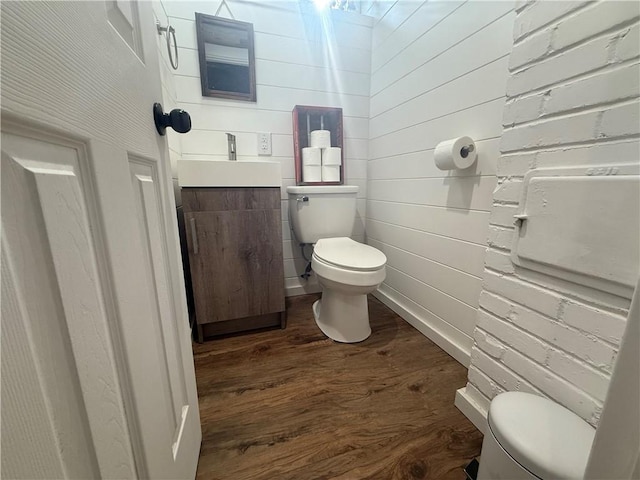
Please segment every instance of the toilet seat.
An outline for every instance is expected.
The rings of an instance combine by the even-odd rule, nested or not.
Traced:
[[[365,287],[379,285],[386,278],[386,270],[384,265],[375,270],[356,270],[338,266],[328,262],[320,258],[314,253],[312,257],[312,270],[320,277],[334,283],[356,287]]]
[[[344,269],[361,272],[368,271],[375,271],[380,269],[386,264],[387,258],[382,252],[375,248],[355,241],[347,237],[339,237],[321,239],[315,244],[314,251],[315,257],[327,264]]]
[[[511,457],[535,476],[544,479],[577,479],[583,477],[595,433],[595,429],[577,415],[560,405],[546,398],[522,392],[508,392],[497,396],[491,403],[488,416],[488,424],[491,432],[500,445]]]
[[[366,287],[380,284],[386,276],[386,256],[381,252],[373,247],[359,243],[347,237],[338,237],[321,239],[315,244],[312,259],[312,268],[315,273],[326,280],[340,284],[356,287]]]

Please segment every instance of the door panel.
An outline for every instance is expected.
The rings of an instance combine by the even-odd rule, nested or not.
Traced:
[[[150,290],[154,317],[154,324],[152,331],[155,335],[157,344],[162,346],[157,366],[162,370],[163,385],[167,393],[166,397],[171,400],[170,418],[174,429],[173,439],[177,439],[185,421],[189,406],[183,374],[178,368],[181,362],[180,356],[179,333],[176,328],[178,320],[167,269],[167,244],[164,232],[157,176],[153,163],[138,159],[131,159],[130,163],[136,208],[142,241],[146,248],[145,269],[148,284],[152,286]]]
[[[153,102],[161,100],[155,26],[150,2],[119,1],[115,2],[1,2],[2,30],[2,242],[3,318],[2,341],[2,413],[2,474],[13,478],[194,478],[196,470],[201,434],[192,354],[166,139],[157,135],[151,112]],[[136,40],[133,48],[115,26],[114,14],[126,19]]]
[[[14,298],[16,307],[3,316],[3,355],[2,374],[15,375],[25,370],[35,371],[32,388],[38,388],[42,398],[27,398],[46,405],[46,416],[57,446],[57,455],[44,457],[34,463],[42,466],[44,474],[57,463],[64,476],[78,477],[99,475],[117,478],[130,478],[135,471],[133,456],[108,327],[103,295],[103,286],[93,242],[86,198],[87,178],[80,172],[81,150],[48,142],[2,133],[2,201],[3,253],[2,274],[13,280],[5,288],[7,298]],[[17,360],[10,355],[5,356],[4,348],[16,348],[14,342],[25,342],[21,360],[14,371],[11,365]],[[3,403],[2,412],[3,421],[32,408],[29,401],[17,406],[15,412]],[[22,448],[38,460],[40,448],[25,431]],[[5,464],[7,453],[3,452],[3,472],[7,477],[18,476],[20,465]],[[4,326],[11,331],[24,331],[25,338],[5,337]],[[2,444],[13,445],[13,435],[11,441]]]
[[[137,2],[129,0],[106,0],[106,7],[109,23],[115,28],[122,38],[136,54],[140,59],[144,61],[142,47],[140,37],[140,28],[138,6]]]

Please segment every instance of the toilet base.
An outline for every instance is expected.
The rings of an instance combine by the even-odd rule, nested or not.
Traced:
[[[495,437],[490,427],[487,427],[485,433],[483,441],[477,480],[539,480],[539,477],[534,475],[521,465],[505,451]]]
[[[372,334],[369,322],[367,294],[347,295],[328,289],[324,289],[321,299],[315,302],[312,307],[316,323],[322,332],[328,337],[335,341],[343,343],[357,343],[365,340]]]

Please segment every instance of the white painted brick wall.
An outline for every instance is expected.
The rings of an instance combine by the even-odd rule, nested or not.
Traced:
[[[605,1],[582,5],[571,14],[543,29],[531,35],[514,46],[510,59],[510,68],[515,69],[544,57],[549,57],[578,44],[583,43],[585,39],[596,37],[612,30],[620,30],[621,26],[632,24],[638,17],[638,10],[636,2],[624,1]]]
[[[519,201],[522,190],[522,179],[513,179],[507,178],[500,180],[494,193],[494,202],[512,202],[516,203]]]
[[[562,311],[560,316],[564,323],[579,329],[587,333],[595,335],[602,339],[606,340],[613,343],[617,343],[621,337],[623,333],[626,321],[625,317],[621,315],[617,315],[606,310],[592,307],[572,302],[568,302],[563,305]]]
[[[497,226],[490,226],[489,229],[488,241],[488,245],[492,247],[497,248],[507,249],[511,246],[513,229],[499,227]]]
[[[513,215],[515,215],[517,211],[517,205],[503,204],[496,203],[493,207],[490,216],[490,223],[494,225],[508,227],[513,227],[514,219]]]
[[[511,260],[509,253],[492,248],[487,250],[485,258],[485,266],[493,270],[503,273],[512,274],[516,271],[513,263]]]
[[[511,262],[510,251],[513,234],[513,217],[521,195],[523,178],[530,169],[593,164],[640,162],[640,104],[640,68],[640,3],[619,1],[591,2],[557,2],[524,0],[517,2],[514,39],[503,119],[504,130],[501,141],[502,156],[497,165],[498,183],[494,192],[484,273],[467,386],[460,394],[484,414],[492,397],[505,390],[528,391],[549,397],[566,406],[595,426],[598,421],[620,339],[624,330],[629,301],[518,268]]]

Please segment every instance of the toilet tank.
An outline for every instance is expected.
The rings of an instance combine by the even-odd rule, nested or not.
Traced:
[[[337,185],[335,186],[291,186],[287,187],[289,203],[289,218],[296,240],[300,243],[316,243],[320,238],[347,237],[352,235],[356,214],[356,200],[359,186]]]

